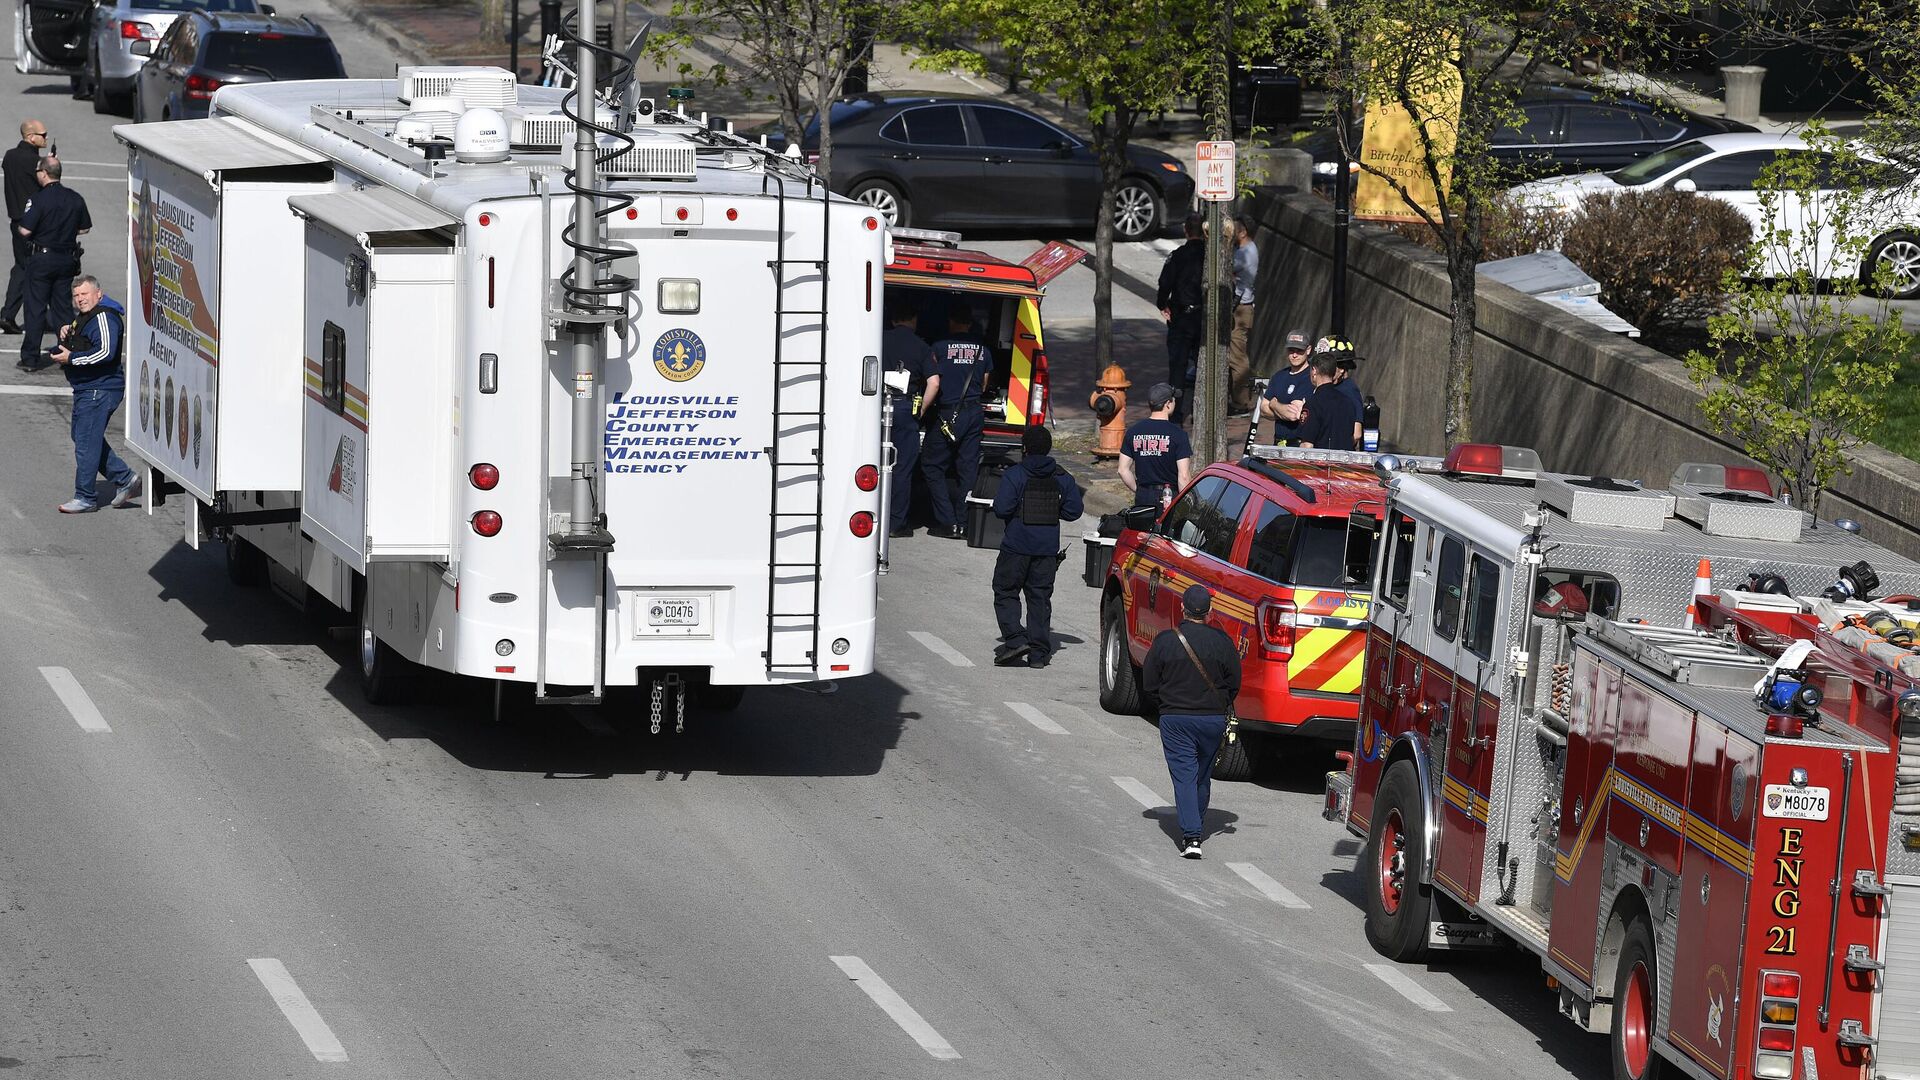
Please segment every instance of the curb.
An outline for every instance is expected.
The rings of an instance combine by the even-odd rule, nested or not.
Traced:
[[[331,5],[347,20],[357,23],[404,60],[423,66],[432,64],[437,58],[419,47],[412,39],[390,20],[369,12],[354,0],[330,0]]]

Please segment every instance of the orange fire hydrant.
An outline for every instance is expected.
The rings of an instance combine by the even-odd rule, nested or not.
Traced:
[[[1126,423],[1126,390],[1132,385],[1123,368],[1116,364],[1110,364],[1102,373],[1096,384],[1096,389],[1089,401],[1099,421],[1099,437],[1094,453],[1095,459],[1114,459],[1120,455]]]

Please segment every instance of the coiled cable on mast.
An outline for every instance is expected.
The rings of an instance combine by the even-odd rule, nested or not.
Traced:
[[[627,249],[607,246],[605,240],[593,245],[578,238],[578,219],[565,225],[560,238],[571,250],[589,256],[595,270],[592,281],[580,282],[576,266],[569,264],[560,277],[567,306],[581,314],[618,316],[625,313],[624,295],[635,285],[632,279],[605,270],[609,265],[632,253]],[[578,105],[582,86],[577,78],[561,102],[561,112],[580,128],[592,133],[596,171],[624,155],[637,144],[628,133],[599,123],[594,101],[583,114]],[[578,8],[565,16],[560,25],[560,38],[578,50],[589,50],[606,65],[598,81],[603,85],[619,85],[633,64],[623,53],[584,38],[578,32]],[[562,173],[565,185],[573,194],[586,196],[595,204],[594,216],[603,220],[633,204],[633,197],[602,186],[585,186],[580,182],[573,158]],[[614,141],[605,147],[599,142],[603,134]]]

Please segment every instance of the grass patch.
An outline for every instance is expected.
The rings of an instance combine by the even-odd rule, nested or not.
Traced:
[[[1916,349],[1902,361],[1896,372],[1894,383],[1886,392],[1886,414],[1876,431],[1861,433],[1864,438],[1890,451],[1912,460],[1920,461],[1920,349]]]

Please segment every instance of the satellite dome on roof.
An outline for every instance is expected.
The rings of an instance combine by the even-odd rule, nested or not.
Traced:
[[[494,163],[509,160],[510,147],[505,119],[499,111],[477,107],[464,113],[457,123],[454,136],[454,152],[456,160],[465,163]]]

